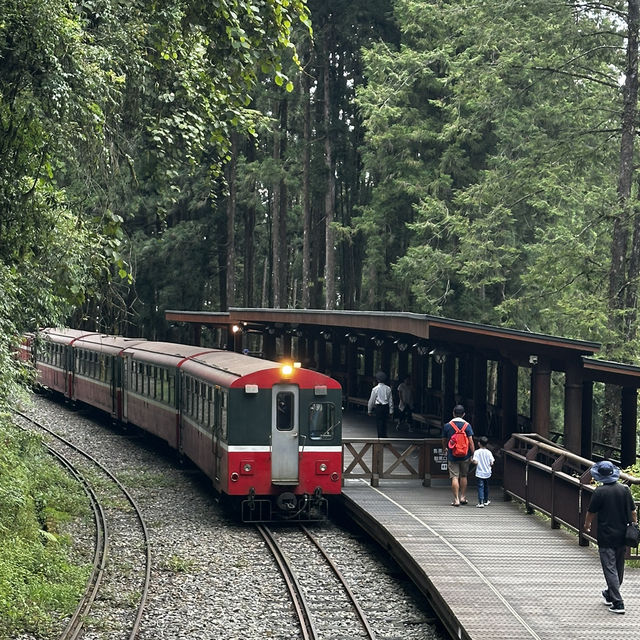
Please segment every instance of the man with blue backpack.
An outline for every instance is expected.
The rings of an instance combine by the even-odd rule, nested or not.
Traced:
[[[465,411],[463,405],[456,405],[453,410],[453,419],[443,426],[442,437],[443,450],[447,452],[448,467],[453,497],[452,506],[457,507],[468,503],[466,498],[467,478],[470,466],[470,459],[474,452],[473,431],[471,425],[464,419]]]

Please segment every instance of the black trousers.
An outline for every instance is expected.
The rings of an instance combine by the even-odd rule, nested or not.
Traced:
[[[389,414],[389,404],[374,404],[374,411],[376,422],[377,432],[378,438],[386,438],[386,421]]]

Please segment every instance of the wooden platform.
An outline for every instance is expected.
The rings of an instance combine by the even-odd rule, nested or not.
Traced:
[[[452,507],[449,486],[425,488],[417,481],[384,481],[375,489],[363,480],[349,480],[344,487],[345,508],[369,530],[405,567],[437,610],[450,618],[449,629],[454,637],[476,640],[517,640],[521,639],[562,640],[638,640],[640,636],[640,569],[627,566],[622,591],[626,609],[626,615],[611,614],[603,603],[600,592],[605,587],[596,547],[579,547],[575,535],[563,530],[552,530],[543,518],[527,514],[517,502],[504,502],[501,490],[492,487],[491,505],[477,509],[475,485],[468,493],[468,506]]]

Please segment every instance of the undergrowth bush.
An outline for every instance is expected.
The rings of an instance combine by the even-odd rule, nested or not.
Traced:
[[[11,425],[6,415],[0,417],[0,640],[12,638],[22,631],[40,635],[49,632],[57,620],[73,612],[86,582],[89,570],[88,566],[75,566],[70,559],[71,540],[63,531],[63,523],[73,518],[86,515],[88,511],[85,495],[81,488],[46,452],[37,436],[24,432]]]
[[[640,462],[636,462],[636,464],[624,469],[625,472],[637,478],[640,478]],[[633,497],[636,502],[640,501],[640,485],[634,484],[630,485]]]

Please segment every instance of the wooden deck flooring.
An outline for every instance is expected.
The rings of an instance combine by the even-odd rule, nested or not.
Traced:
[[[444,486],[425,488],[417,481],[384,481],[375,489],[363,480],[348,480],[344,488],[344,497],[350,509],[356,509],[376,523],[382,545],[386,544],[384,535],[393,538],[414,567],[416,573],[423,582],[421,588],[445,603],[457,625],[454,630],[455,636],[477,640],[514,640],[525,639],[558,640],[638,640],[640,636],[640,568],[627,567],[622,591],[626,609],[626,615],[613,615],[602,602],[601,591],[605,587],[596,547],[579,547],[575,535],[563,530],[552,530],[548,522],[539,516],[527,514],[517,502],[504,502],[502,492],[493,488],[492,504],[483,509],[475,508],[476,487],[470,487],[469,504],[458,508],[452,507],[450,489]]]

